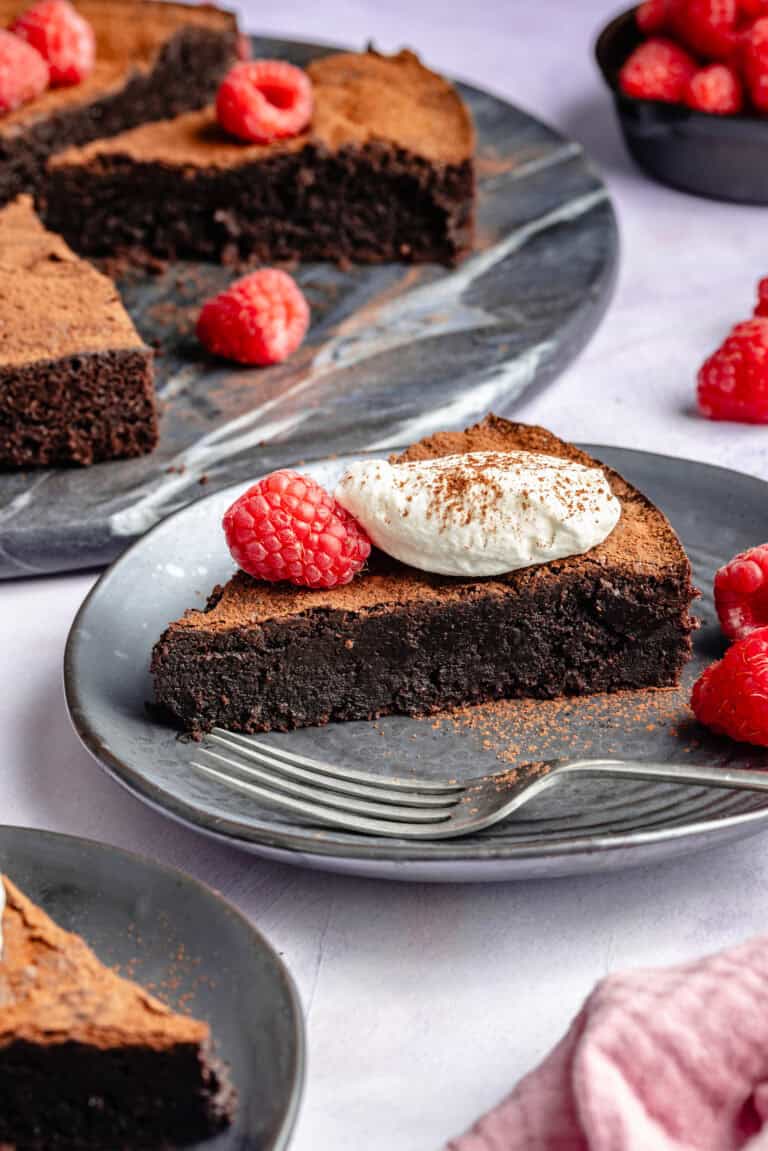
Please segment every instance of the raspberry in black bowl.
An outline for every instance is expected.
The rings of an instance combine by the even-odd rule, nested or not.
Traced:
[[[612,91],[627,147],[637,163],[655,179],[687,192],[732,201],[761,204],[768,203],[768,2],[764,0],[650,0],[616,18],[603,31],[595,48],[599,66]]]

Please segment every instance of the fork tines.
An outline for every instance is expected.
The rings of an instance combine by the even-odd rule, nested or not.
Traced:
[[[447,821],[465,791],[460,783],[400,777],[381,779],[369,773],[330,764],[289,752],[249,736],[214,728],[197,750],[205,760],[191,763],[197,770],[245,794],[315,820],[361,831],[385,831],[385,825],[434,825]]]

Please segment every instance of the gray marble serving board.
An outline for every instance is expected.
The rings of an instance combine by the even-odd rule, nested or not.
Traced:
[[[132,273],[118,281],[123,297],[143,337],[158,349],[156,376],[162,408],[161,443],[151,456],[132,461],[0,476],[0,578],[29,575],[105,564],[165,515],[209,491],[300,459],[406,443],[437,430],[462,427],[491,410],[508,415],[530,389],[548,383],[576,355],[594,331],[610,298],[618,257],[617,223],[604,185],[577,144],[566,139],[521,110],[483,91],[460,87],[477,124],[479,203],[476,251],[457,269],[395,265],[342,269],[326,264],[305,264],[294,271],[312,306],[313,324],[304,347],[285,364],[266,370],[238,368],[207,358],[194,338],[194,320],[201,301],[232,280],[232,269],[180,262],[154,275]],[[329,48],[256,38],[253,52],[305,62]]]

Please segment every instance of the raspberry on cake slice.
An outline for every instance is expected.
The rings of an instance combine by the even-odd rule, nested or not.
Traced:
[[[67,0],[39,0],[19,16],[12,28],[13,33],[35,48],[46,61],[50,71],[50,82],[53,87],[77,85],[93,72],[96,52],[95,34],[91,25]]]
[[[331,588],[349,583],[363,567],[371,551],[370,540],[355,519],[327,492],[315,481],[294,471],[283,470],[272,473],[246,491],[224,514],[223,528],[232,557],[240,568],[256,578],[274,582],[285,581],[297,586]]]
[[[0,117],[35,99],[47,89],[50,81],[50,72],[47,62],[34,47],[5,29],[0,28]]]
[[[311,80],[305,71],[284,61],[266,59],[241,62],[234,66],[223,80],[217,93],[216,111],[219,124],[232,135],[248,142],[266,144],[276,140],[296,136],[306,129],[311,119],[313,103]]]

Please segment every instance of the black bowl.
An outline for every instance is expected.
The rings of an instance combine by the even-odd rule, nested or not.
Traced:
[[[603,31],[596,44],[596,57],[604,78],[613,92],[618,116],[628,149],[638,165],[654,178],[668,185],[700,196],[752,204],[768,204],[768,119],[746,116],[715,116],[667,103],[634,99],[623,94],[618,87],[618,76],[622,65],[642,39],[636,24],[634,8],[615,18]]]

